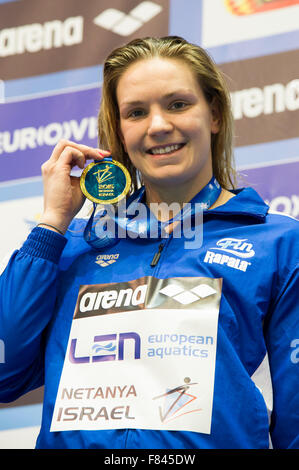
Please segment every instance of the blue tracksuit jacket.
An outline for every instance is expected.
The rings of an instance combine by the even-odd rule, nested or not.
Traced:
[[[270,447],[279,448],[299,448],[299,337],[298,274],[299,240],[298,222],[290,217],[270,212],[268,207],[251,188],[236,191],[236,195],[224,205],[203,213],[203,244],[195,249],[185,249],[184,238],[151,239],[125,238],[112,247],[97,251],[89,246],[82,237],[82,220],[75,221],[65,237],[41,227],[34,228],[21,249],[14,252],[0,280],[0,337],[4,340],[6,361],[0,365],[0,401],[9,402],[44,383],[45,389],[42,424],[36,448],[146,448],[261,449]],[[159,280],[188,279],[209,278],[222,280],[210,432],[206,433],[183,430],[144,429],[137,428],[49,431],[80,286],[117,286],[145,278]],[[152,266],[152,260],[157,251],[161,258]],[[73,420],[75,415],[69,414],[67,420]]]

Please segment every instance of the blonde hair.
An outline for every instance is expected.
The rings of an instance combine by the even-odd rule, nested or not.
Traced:
[[[119,110],[116,95],[116,91],[119,79],[132,63],[141,60],[157,57],[177,59],[182,60],[191,67],[197,78],[208,104],[214,103],[217,107],[221,119],[219,133],[211,135],[211,144],[213,173],[222,187],[226,189],[234,188],[236,175],[233,160],[233,119],[231,109],[230,95],[222,74],[206,51],[199,46],[190,43],[180,37],[174,36],[160,38],[149,37],[133,40],[127,44],[112,51],[104,63],[102,97],[98,118],[99,143],[100,147],[111,151],[113,158],[124,164],[128,169],[132,178],[132,191],[136,189],[138,180],[137,171],[130,160],[119,137]]]

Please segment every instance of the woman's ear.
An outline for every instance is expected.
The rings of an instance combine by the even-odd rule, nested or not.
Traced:
[[[216,134],[220,131],[221,121],[221,117],[218,103],[215,97],[214,96],[210,105],[211,115],[211,132],[212,134]]]

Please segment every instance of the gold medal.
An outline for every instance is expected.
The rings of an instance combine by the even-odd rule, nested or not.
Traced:
[[[105,159],[102,161],[89,164],[84,170],[80,178],[80,186],[83,193],[88,199],[97,204],[112,204],[118,202],[129,192],[131,184],[131,178],[127,169],[119,162],[112,160]]]

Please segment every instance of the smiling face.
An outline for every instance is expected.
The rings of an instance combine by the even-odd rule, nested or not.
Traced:
[[[216,110],[212,105],[208,104],[192,70],[183,60],[163,58],[153,58],[138,61],[129,66],[119,80],[117,88],[117,99],[120,115],[120,131],[123,144],[134,166],[141,172],[146,189],[167,192],[184,193],[187,200],[191,199],[212,177],[211,134],[219,132],[219,118]]]

